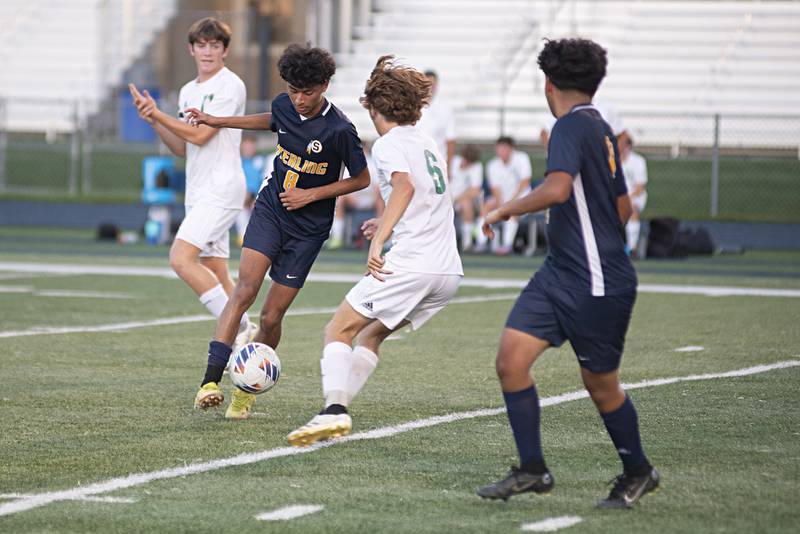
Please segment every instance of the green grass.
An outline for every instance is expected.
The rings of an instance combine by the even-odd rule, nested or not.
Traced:
[[[631,512],[599,512],[592,505],[609,490],[605,483],[619,472],[618,459],[590,402],[586,399],[543,408],[544,449],[557,482],[551,497],[524,495],[507,503],[483,502],[473,494],[476,487],[503,475],[516,458],[513,440],[504,414],[445,424],[381,439],[344,443],[314,452],[141,485],[106,495],[136,499],[132,504],[62,501],[0,519],[1,532],[245,532],[518,532],[521,524],[568,514],[584,518],[571,532],[794,532],[800,517],[795,501],[800,485],[799,368],[791,368],[751,376],[675,384],[633,391],[647,453],[661,472],[665,487]],[[0,373],[4,378],[0,401],[0,493],[34,493],[61,490],[118,477],[285,446],[285,435],[313,415],[320,405],[319,361],[323,328],[330,315],[287,316],[279,348],[284,372],[276,388],[257,401],[255,417],[245,422],[226,422],[219,412],[195,413],[190,405],[203,369],[213,321],[91,334],[47,335],[5,338]],[[442,414],[503,405],[492,362],[511,300],[450,305],[420,330],[384,344],[379,367],[352,408],[356,432]],[[724,297],[640,293],[630,329],[622,371],[624,381],[725,371],[800,357],[800,298]],[[0,332],[44,326],[91,325],[197,314],[204,310],[181,281],[166,278],[74,275],[64,276],[0,272],[0,286],[119,292],[136,297],[124,300],[48,297],[0,291]],[[114,265],[165,266],[166,249],[95,244],[86,232],[0,229],[0,260]],[[649,283],[681,282],[688,268],[701,283],[800,288],[800,254],[762,252],[737,257],[671,262],[639,262],[640,272],[663,264],[667,271],[639,275]],[[548,351],[534,367],[542,397],[581,389],[578,368],[570,348]],[[525,279],[539,259],[467,257],[466,276]],[[336,306],[351,284],[309,282],[292,308]],[[325,511],[283,523],[257,522],[254,515],[290,504],[324,504]],[[321,254],[316,272],[359,272],[364,253]],[[512,293],[517,291],[462,287],[460,295]],[[704,345],[703,352],[675,353],[675,347]]]

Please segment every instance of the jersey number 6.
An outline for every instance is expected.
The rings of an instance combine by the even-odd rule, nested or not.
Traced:
[[[425,150],[425,154],[428,172],[434,182],[436,194],[444,194],[446,187],[442,169],[435,164],[437,160],[436,156],[428,150]]]

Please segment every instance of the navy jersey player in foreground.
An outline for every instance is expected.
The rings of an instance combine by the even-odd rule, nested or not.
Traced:
[[[288,84],[288,90],[274,99],[271,112],[241,117],[213,117],[194,109],[187,112],[192,123],[219,127],[272,130],[279,135],[273,173],[258,195],[244,238],[238,281],[231,297],[217,323],[214,339],[210,344],[207,369],[195,401],[195,407],[203,409],[218,405],[225,400],[219,384],[230,355],[239,319],[255,300],[268,269],[272,281],[261,312],[259,330],[254,340],[275,348],[280,341],[282,319],[301,288],[324,242],[328,238],[333,218],[336,197],[365,188],[371,183],[362,146],[355,128],[345,115],[323,96],[335,71],[335,62],[328,51],[308,46],[289,45],[278,61],[279,74]],[[226,417],[248,418],[255,396],[236,390]],[[347,168],[351,178],[341,179],[343,167]]]
[[[545,94],[551,111],[557,119],[548,148],[546,181],[526,196],[504,204],[487,215],[483,230],[492,239],[492,225],[512,217],[549,208],[548,235],[550,251],[542,266],[521,293],[508,318],[501,337],[496,366],[521,463],[506,478],[477,490],[481,498],[504,499],[523,492],[547,493],[555,482],[545,463],[541,449],[539,397],[530,370],[537,358],[550,346],[559,346],[569,339],[580,365],[583,382],[602,418],[624,467],[607,498],[597,503],[600,508],[628,508],[659,485],[659,478],[643,452],[635,407],[620,385],[618,372],[625,337],[636,296],[637,277],[625,250],[623,225],[632,212],[612,130],[592,105],[592,98],[606,72],[606,51],[594,42],[580,39],[548,40],[537,61],[546,76]]]

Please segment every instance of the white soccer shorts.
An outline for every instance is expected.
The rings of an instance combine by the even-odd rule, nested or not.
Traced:
[[[206,205],[197,205],[195,206],[186,206],[186,215],[180,226],[176,235],[176,239],[181,239],[201,249],[200,257],[210,257],[229,258],[230,252],[229,231],[241,210],[237,209],[229,209]]]
[[[385,275],[385,281],[381,282],[371,276],[366,276],[347,293],[346,300],[357,312],[366,317],[380,320],[388,329],[394,329],[404,320],[408,320],[414,330],[418,329],[446,305],[456,293],[462,277],[458,275],[445,275],[394,271],[392,275]]]

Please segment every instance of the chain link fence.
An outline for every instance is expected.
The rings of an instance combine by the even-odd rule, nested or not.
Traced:
[[[783,115],[703,114],[683,114],[648,112],[623,114],[625,128],[634,140],[634,149],[647,159],[649,180],[646,217],[669,216],[694,220],[712,219],[733,221],[786,222],[800,223],[800,116]],[[550,126],[548,110],[524,108],[472,107],[458,113],[459,127],[468,137],[495,138],[501,135],[511,135],[531,156],[534,168],[534,177],[540,177],[545,168],[544,148],[539,141],[541,130]]]
[[[649,179],[646,217],[667,216],[696,220],[709,219],[737,221],[786,222],[800,223],[800,116],[767,116],[763,115],[624,113],[626,128],[634,140],[635,150],[647,158]],[[133,126],[149,131],[130,110],[130,100],[119,98],[105,103],[90,116],[82,111],[88,106],[69,101],[15,100],[14,106],[26,105],[39,114],[55,106],[72,106],[72,124],[60,126],[51,133],[9,131],[3,118],[6,103],[0,100],[0,196],[97,201],[139,201],[142,187],[142,161],[147,156],[169,154],[157,140],[126,141],[125,131]],[[467,108],[458,112],[458,128],[467,142],[471,136],[491,153],[491,140],[502,134],[511,135],[531,154],[536,179],[545,170],[544,151],[538,139],[546,111],[542,109],[494,108]],[[166,112],[177,113],[175,95],[160,99],[160,105]],[[248,113],[260,112],[269,109],[266,102],[250,101]],[[184,164],[177,158],[178,168]]]

